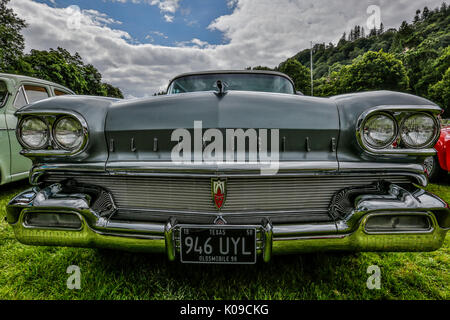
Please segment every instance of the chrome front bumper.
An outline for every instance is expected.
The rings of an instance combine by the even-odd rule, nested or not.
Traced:
[[[268,262],[273,254],[280,254],[325,251],[432,251],[440,248],[450,227],[450,211],[447,204],[439,198],[421,189],[408,190],[395,184],[388,184],[386,194],[370,193],[358,195],[350,207],[338,206],[341,211],[347,211],[343,216],[330,223],[289,224],[277,225],[265,220],[258,226],[257,251],[264,261]],[[116,221],[99,216],[91,207],[91,196],[81,193],[63,194],[59,183],[40,190],[36,188],[24,192],[15,197],[7,206],[7,220],[13,228],[16,238],[22,243],[32,245],[91,247],[165,253],[170,261],[177,258],[180,224],[170,217],[166,223],[151,223]],[[368,219],[376,215],[417,215],[426,216],[431,224],[427,230],[396,232],[368,232],[365,227]],[[25,224],[24,215],[31,213],[44,213],[75,214],[81,219],[81,228],[74,230],[35,227]],[[348,190],[342,190],[345,195]]]

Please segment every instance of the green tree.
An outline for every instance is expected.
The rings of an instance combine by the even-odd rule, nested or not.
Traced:
[[[434,60],[439,57],[439,52],[436,48],[436,43],[437,39],[426,39],[418,46],[407,51],[402,57],[404,64],[407,68],[407,73],[411,83],[411,88],[413,92],[419,95],[423,95],[427,93],[428,87],[432,81],[430,74],[430,68]]]
[[[421,70],[417,70],[418,75],[414,76],[418,79],[415,79],[414,90],[417,94],[427,97],[429,92],[429,88],[441,80],[448,68],[450,68],[450,46],[443,50],[440,56],[435,59],[431,57],[427,59],[424,59],[423,64]]]
[[[424,10],[426,16],[422,17],[422,10],[418,10],[417,18],[415,23],[403,22],[398,30],[390,29],[382,33],[373,29],[368,37],[362,35],[355,37],[355,31],[358,36],[359,32],[358,27],[346,31],[336,46],[330,46],[323,48],[314,47],[314,77],[316,81],[325,78],[320,83],[330,85],[339,83],[329,80],[329,67],[336,63],[344,65],[351,65],[354,59],[370,51],[378,51],[382,49],[388,53],[394,54],[396,58],[401,60],[406,69],[409,80],[409,91],[414,94],[427,96],[429,87],[442,79],[443,74],[447,68],[442,71],[432,70],[432,66],[442,54],[442,50],[450,45],[450,11],[445,1],[440,8]],[[310,54],[310,49],[304,49],[293,57],[303,65],[309,68]],[[366,36],[370,30],[365,30]],[[351,41],[347,41],[350,35]]]
[[[0,72],[5,72],[11,69],[12,65],[16,64],[18,59],[22,56],[24,47],[24,39],[20,32],[26,26],[25,21],[17,17],[13,10],[6,7],[9,0],[0,0]]]
[[[105,92],[105,96],[112,97],[120,98],[124,98],[122,91],[118,88],[111,85],[107,83],[103,83],[102,85]]]
[[[294,82],[296,90],[300,91],[305,94],[310,94],[311,89],[310,78],[310,70],[301,64],[301,63],[294,59],[290,59],[280,65],[278,69],[281,72],[286,74],[291,77]]]
[[[58,48],[57,50],[51,49],[49,51],[31,50],[30,54],[25,55],[22,59],[23,62],[21,66],[24,69],[17,69],[18,73],[58,83],[71,89],[78,94],[87,94],[89,89],[83,72],[81,59],[78,54],[73,56],[66,50],[62,48]]]
[[[85,65],[81,57],[78,53],[72,54],[65,49],[59,47],[56,49],[51,49],[47,51],[43,50],[31,50],[30,54],[23,56],[16,65],[16,73],[30,76],[55,82],[65,86],[71,89],[78,94],[116,97],[123,98],[122,92],[117,88],[102,82],[102,76],[98,70],[91,64]]]
[[[344,66],[340,71],[338,84],[340,93],[349,92],[354,92],[370,90],[391,90],[404,91],[408,89],[409,80],[405,68],[400,60],[395,58],[392,54],[386,53],[381,50],[378,52],[370,51],[354,60],[353,64],[349,66]]]
[[[430,87],[429,90],[429,96],[433,101],[437,103],[443,108],[444,108],[445,112],[444,116],[449,118],[450,114],[450,66],[445,73],[443,79]]]
[[[272,71],[274,70],[270,68],[265,66],[257,66],[250,69],[255,70],[261,70],[268,71]]]

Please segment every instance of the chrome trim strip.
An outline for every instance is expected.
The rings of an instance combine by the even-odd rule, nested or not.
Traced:
[[[243,214],[253,215],[260,214],[266,214],[270,213],[275,214],[287,214],[312,213],[323,213],[323,211],[315,209],[316,210],[309,210],[305,211],[300,209],[296,210],[282,210],[260,211],[235,211],[231,212],[213,211],[180,210],[171,209],[173,210],[161,209],[133,208],[120,208],[124,211],[134,213],[161,213],[169,215],[167,216],[178,214],[193,214],[201,216],[206,216],[217,217],[219,213],[223,218],[235,216],[239,216]]]
[[[263,259],[266,263],[270,261],[272,255],[273,243],[273,229],[272,225],[270,221],[266,221],[264,226],[263,227],[264,242],[263,247]]]
[[[75,165],[71,163],[55,164],[39,164],[33,165],[29,173],[29,181],[31,185],[37,185],[40,177],[44,174],[48,172],[54,172],[69,171],[75,175],[85,175],[86,172],[91,172],[97,174],[101,173],[108,174],[105,170],[105,162],[95,162],[93,163],[89,163],[77,164]]]
[[[153,172],[191,172],[195,173],[210,172],[228,172],[257,171],[260,173],[260,169],[268,165],[268,163],[250,162],[220,162],[210,163],[206,162],[198,163],[191,162],[183,163],[177,163],[169,161],[164,161],[160,162],[154,161],[132,161],[128,162],[108,162],[105,169],[113,174],[135,174]],[[338,161],[306,161],[302,162],[296,161],[281,161],[276,164],[280,171],[308,170],[309,171],[338,171]]]
[[[81,163],[67,163],[41,164],[34,165],[30,174],[35,174],[39,172],[56,171],[69,171],[74,174],[78,171],[88,172],[87,171],[103,172],[112,175],[146,175],[150,176],[157,175],[177,175],[207,177],[207,175],[217,176],[230,170],[232,175],[256,175],[260,176],[259,168],[240,164],[228,166],[218,166],[209,164],[197,165],[177,165],[170,162],[133,162],[121,163],[123,166],[113,166],[108,162],[105,169],[105,162]],[[419,164],[403,163],[354,162],[332,162],[310,161],[306,162],[296,161],[279,163],[280,169],[278,175],[285,173],[294,174],[299,174],[303,173],[315,175],[322,172],[324,175],[337,174],[344,172],[353,172],[382,171],[391,173],[396,172],[403,172],[424,173],[423,165]]]
[[[20,86],[17,91],[12,104],[13,104],[13,107],[17,109],[15,106],[19,95],[22,90],[26,103],[26,105],[29,104],[28,98],[23,87],[23,85],[20,85]]]
[[[219,171],[214,167],[204,167],[202,171],[194,168],[187,169],[174,166],[166,167],[167,162],[155,162],[153,168],[147,167],[145,172],[132,172],[128,171],[124,168],[110,169],[105,170],[105,162],[97,162],[95,163],[73,164],[74,163],[50,164],[40,164],[33,166],[30,172],[30,183],[36,186],[42,174],[53,172],[69,172],[73,175],[86,175],[86,173],[123,176],[162,177],[181,177],[188,178],[201,177],[205,178],[218,177],[255,177],[267,178],[267,176],[261,175],[259,171],[243,171],[238,169],[231,171]],[[429,183],[422,164],[380,163],[350,162],[339,162],[339,169],[325,165],[318,165],[318,162],[308,162],[305,166],[303,162],[292,162],[288,163],[280,162],[280,169],[275,177],[281,177],[336,176],[352,174],[377,175],[381,174],[394,175],[402,175],[413,177],[421,186],[425,186]],[[332,162],[332,164],[337,166],[337,163]]]
[[[275,241],[279,238],[300,237],[303,235],[315,235],[313,234],[329,235],[333,233],[336,234],[337,230],[336,224],[333,222],[331,223],[321,223],[311,224],[289,225],[279,225],[273,226],[273,233],[275,236]]]
[[[147,223],[139,222],[117,221],[111,221],[109,220],[104,223],[99,220],[94,227],[98,230],[112,231],[121,232],[131,233],[136,232],[143,232],[149,234],[160,235],[164,232],[164,228],[162,224],[155,223],[145,222]]]
[[[166,254],[169,260],[170,261],[174,261],[176,258],[176,247],[174,233],[174,229],[176,225],[176,221],[175,221],[171,219],[165,224],[164,229],[164,236],[165,242]]]
[[[406,163],[390,163],[368,162],[339,162],[339,172],[362,172],[367,173],[368,171],[389,172],[407,172],[420,174],[424,174],[424,169],[422,164]]]
[[[428,185],[428,177],[426,173],[422,164],[396,163],[390,163],[346,162],[340,162],[339,165],[340,166],[338,174],[342,175],[351,174],[377,174],[402,175],[414,178],[420,186],[425,187]]]
[[[133,239],[154,240],[163,240],[164,242],[164,238],[165,237],[156,235],[136,234],[119,233],[109,232],[105,232],[94,229],[93,229],[88,226],[88,229],[96,234],[101,235],[107,237],[117,237],[127,239]]]
[[[436,115],[440,114],[442,110],[440,107],[432,105],[418,105],[414,106],[404,105],[381,105],[369,109],[361,114],[357,121],[356,128],[356,136],[358,143],[363,150],[372,155],[400,155],[398,154],[407,155],[431,156],[436,154],[436,150],[432,148],[439,137],[440,133],[440,122],[436,120],[437,128],[435,136],[428,148],[420,149],[376,149],[369,146],[364,142],[362,130],[367,119],[372,115],[376,113],[387,113],[391,115],[396,119],[398,128],[400,128],[400,124],[405,116],[401,116],[401,113],[407,113],[427,112]],[[398,130],[396,139],[400,139],[400,130]],[[400,115],[396,114],[394,113],[400,113]]]

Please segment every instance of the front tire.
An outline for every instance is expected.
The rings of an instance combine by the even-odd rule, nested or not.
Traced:
[[[427,157],[424,161],[424,166],[428,176],[430,182],[435,182],[443,180],[443,178],[447,176],[447,172],[446,172],[440,167],[438,157],[436,156],[429,156],[431,157]]]

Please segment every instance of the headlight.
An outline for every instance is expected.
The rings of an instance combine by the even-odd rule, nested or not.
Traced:
[[[35,117],[28,117],[21,122],[19,126],[19,139],[25,148],[34,149],[42,149],[46,147],[48,143],[49,134],[49,130],[47,125],[44,121],[39,118]]]
[[[430,147],[434,140],[435,139],[438,126],[436,122],[435,118],[425,113],[417,113],[412,115],[405,119],[402,125],[401,130],[401,137],[403,142],[407,147],[412,148],[419,148]]]
[[[393,143],[397,136],[397,122],[390,116],[388,114],[380,113],[372,116],[365,121],[362,134],[364,141],[367,145],[375,149],[381,149],[385,148],[389,146]]]
[[[54,123],[53,136],[57,145],[63,149],[68,150],[73,150],[79,148],[83,142],[84,138],[83,127],[79,121],[71,117],[64,117],[56,121],[55,125]]]

